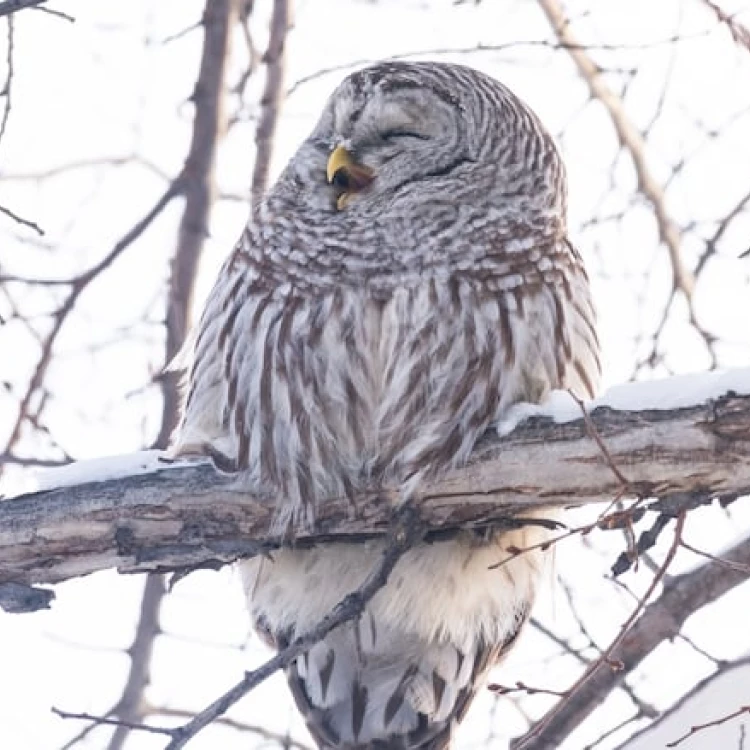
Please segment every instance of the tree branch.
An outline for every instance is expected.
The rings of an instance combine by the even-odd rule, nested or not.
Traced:
[[[9,15],[23,9],[29,8],[33,8],[40,5],[47,0],[5,0],[5,2],[0,2],[0,17]]]
[[[686,265],[682,250],[683,240],[681,232],[670,213],[665,189],[657,180],[649,164],[644,136],[628,114],[623,99],[608,86],[602,70],[577,38],[565,14],[560,0],[539,0],[540,7],[545,14],[559,42],[566,50],[588,88],[592,99],[598,101],[606,110],[621,146],[630,157],[636,175],[638,190],[652,208],[660,240],[666,247],[672,272],[672,288],[662,317],[654,336],[655,343],[665,326],[678,291],[682,293],[688,309],[690,323],[703,340],[714,367],[719,366],[715,349],[716,336],[702,326],[698,318],[694,303],[696,279],[696,273]]]
[[[674,287],[682,290],[689,301],[694,287],[694,278],[683,262],[680,249],[681,241],[680,232],[667,210],[665,193],[651,172],[646,159],[646,145],[642,135],[626,112],[623,102],[607,85],[598,66],[589,55],[585,47],[578,42],[565,16],[559,0],[538,0],[560,43],[564,46],[589,89],[592,98],[599,101],[607,111],[620,143],[630,156],[637,176],[639,190],[651,205],[657,222],[660,237],[668,249],[673,272]]]
[[[266,78],[264,90],[261,99],[261,112],[255,135],[256,145],[256,154],[251,185],[251,201],[255,212],[266,190],[269,172],[273,141],[280,109],[284,96],[285,43],[290,21],[290,0],[274,0],[273,10],[270,26],[270,35],[267,49],[263,57],[266,68]]]
[[[191,140],[182,173],[184,180],[184,204],[171,263],[170,283],[166,303],[165,329],[165,362],[169,363],[183,346],[190,324],[190,313],[198,265],[208,234],[210,215],[216,196],[215,173],[216,154],[225,130],[226,71],[229,63],[231,34],[236,22],[237,0],[207,0],[202,18],[203,46],[193,97],[195,108]],[[128,739],[131,725],[142,722],[145,712],[144,695],[150,680],[150,669],[155,639],[160,632],[159,615],[166,590],[163,575],[152,574],[146,577],[135,636],[128,652],[130,667],[121,696],[108,715],[117,717],[120,721],[108,743],[107,750],[122,750]],[[179,375],[174,372],[165,372],[160,379],[163,397],[162,421],[154,447],[165,448],[179,417]]]
[[[215,163],[218,147],[226,128],[225,103],[225,81],[230,53],[230,38],[236,22],[237,0],[209,0],[206,4],[203,17],[204,40],[199,71],[193,95],[195,110],[191,141],[182,174],[185,202],[178,230],[178,241],[171,263],[171,271],[166,316],[166,364],[174,358],[184,343],[190,324],[189,316],[198,265],[208,232],[211,209],[215,201]],[[155,445],[165,447],[175,427],[179,411],[179,375],[174,372],[165,372],[161,380],[164,402],[162,423]]]
[[[151,679],[151,663],[156,636],[160,633],[159,615],[166,589],[163,576],[153,574],[146,577],[135,636],[127,652],[130,662],[130,668],[120,698],[107,715],[116,718],[120,721],[108,743],[107,750],[121,750],[125,745],[129,732],[129,724],[141,723],[144,713],[144,693]]]
[[[679,633],[685,621],[703,607],[712,603],[736,586],[747,581],[747,573],[730,569],[720,561],[711,561],[687,573],[670,577],[665,581],[662,594],[647,607],[609,657],[618,663],[618,669],[601,668],[573,695],[554,707],[525,735],[514,742],[511,747],[526,750],[542,750],[557,746],[595,710],[601,705],[603,696],[607,696],[615,688],[661,643]],[[723,556],[743,565],[750,564],[750,537],[723,553]],[[538,725],[544,728],[539,732]]]
[[[600,400],[587,418],[571,419],[570,403],[553,405],[552,414],[571,420],[558,423],[539,414],[500,439],[493,430],[479,442],[469,463],[425,484],[419,499],[420,511],[431,535],[438,537],[458,528],[519,522],[518,517],[548,506],[579,506],[624,497],[659,498],[650,507],[668,515],[719,498],[729,500],[750,492],[750,395],[729,394],[707,401],[705,388],[697,405],[658,409],[647,401],[664,399],[663,392],[683,393],[697,385],[695,375],[663,381],[656,390],[651,383],[623,385]],[[114,479],[111,464],[105,463],[104,480],[88,471],[85,463],[72,467],[81,476],[74,485],[29,494],[0,503],[0,604],[4,584],[54,583],[114,566],[125,572],[158,572],[217,566],[279,546],[282,540],[271,535],[275,504],[274,499],[251,494],[234,475],[220,473],[210,464],[160,464],[157,453],[145,454],[151,464],[137,474],[126,466]],[[378,535],[387,532],[391,509],[398,499],[397,487],[363,489],[354,506],[346,498],[332,498],[319,506],[315,528],[297,531],[297,545]],[[707,374],[700,379],[714,395],[744,389],[732,384],[750,385],[750,370],[721,375]],[[626,488],[610,468],[610,461],[619,466],[627,482]],[[611,408],[616,403],[642,406],[628,412]],[[598,441],[607,447],[605,456]]]

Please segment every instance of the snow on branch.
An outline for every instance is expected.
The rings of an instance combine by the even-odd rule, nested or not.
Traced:
[[[545,507],[576,506],[627,498],[649,499],[649,507],[668,515],[719,498],[727,501],[750,492],[750,373],[749,369],[618,386],[585,407],[567,394],[559,391],[542,407],[525,406],[517,410],[518,425],[506,424],[482,438],[468,464],[426,484],[420,494],[420,514],[429,534],[440,537],[461,528],[522,522],[525,515]],[[0,605],[10,610],[26,611],[48,606],[52,593],[31,585],[57,582],[116,566],[121,572],[184,571],[199,567],[214,567],[278,547],[282,540],[271,534],[275,498],[250,495],[233,476],[218,472],[211,463],[167,463],[157,451],[85,462],[49,472],[45,489],[0,502]],[[296,545],[386,534],[399,489],[385,486],[365,492],[354,503],[344,498],[331,498],[318,509],[316,527],[296,534]]]

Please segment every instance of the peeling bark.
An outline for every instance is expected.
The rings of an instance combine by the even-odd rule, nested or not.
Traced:
[[[488,432],[467,464],[427,483],[420,497],[420,513],[434,538],[460,528],[519,522],[526,512],[547,507],[579,506],[625,497],[655,498],[651,507],[670,514],[719,498],[729,500],[750,492],[750,396],[728,395],[701,405],[673,410],[620,411],[600,406],[589,418],[558,424],[547,418],[532,417],[503,438]],[[239,485],[235,476],[219,473],[211,463],[170,465],[156,472],[26,494],[0,503],[0,584],[54,583],[114,566],[124,572],[159,572],[218,566],[279,546],[281,540],[271,534],[275,499],[253,495]],[[398,488],[384,487],[363,492],[354,506],[345,498],[333,498],[319,506],[315,528],[297,531],[294,543],[305,546],[319,541],[348,540],[386,533]]]

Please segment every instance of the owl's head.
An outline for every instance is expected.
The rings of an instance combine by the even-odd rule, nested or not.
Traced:
[[[380,63],[346,77],[331,96],[313,133],[298,151],[281,180],[281,187],[309,206],[328,211],[379,212],[403,201],[425,203],[440,200],[522,204],[526,215],[533,206],[564,214],[564,169],[553,142],[532,111],[497,80],[465,66],[431,62],[388,62]]]

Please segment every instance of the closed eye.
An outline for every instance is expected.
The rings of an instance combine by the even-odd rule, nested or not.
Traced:
[[[422,140],[429,140],[428,136],[412,131],[405,129],[394,129],[383,132],[380,137],[384,140],[395,140],[401,138],[412,138]]]

